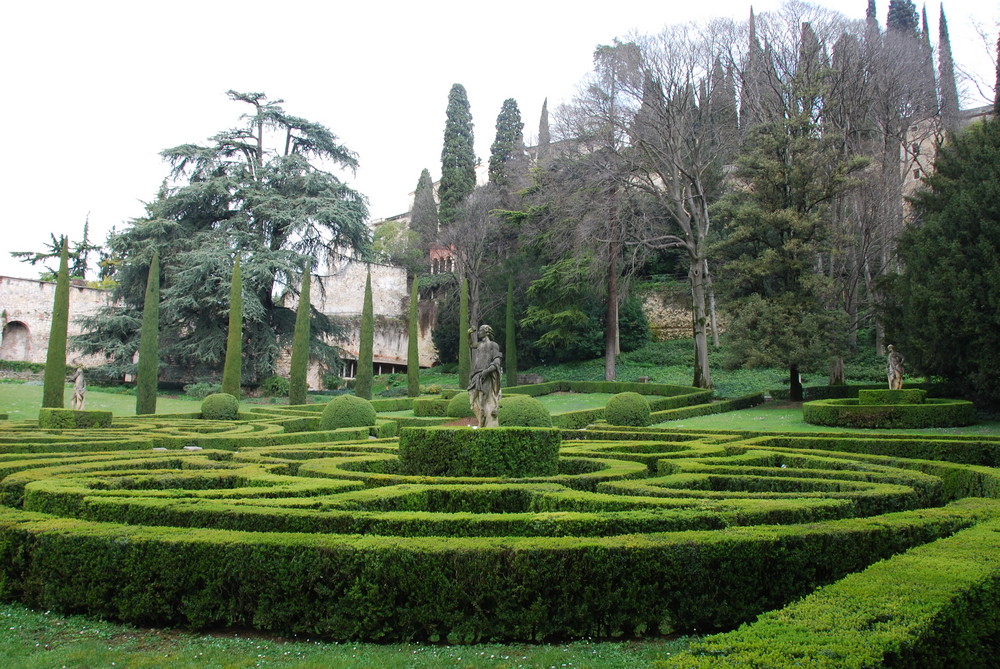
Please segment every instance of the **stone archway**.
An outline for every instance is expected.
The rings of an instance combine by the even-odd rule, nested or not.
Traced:
[[[11,321],[4,325],[0,342],[0,359],[16,361],[28,361],[30,352],[30,331],[26,324],[20,321]]]

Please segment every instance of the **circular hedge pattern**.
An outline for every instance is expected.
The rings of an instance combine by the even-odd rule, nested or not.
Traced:
[[[706,631],[735,627],[870,564],[1000,515],[995,497],[1000,497],[1000,438],[879,435],[756,435],[647,428],[564,430],[557,471],[544,477],[432,476],[403,472],[396,438],[379,438],[383,425],[321,430],[320,407],[263,407],[237,423],[210,423],[188,415],[117,419],[111,428],[70,435],[18,423],[0,423],[0,595],[39,607],[76,611],[143,624],[205,626],[230,625],[342,639],[421,639],[463,641]]]
[[[339,395],[330,400],[323,410],[320,425],[322,429],[334,429],[350,427],[372,426],[376,424],[377,413],[369,400],[352,395]]]
[[[957,427],[970,425],[976,422],[975,410],[971,401],[935,398],[923,399],[921,403],[877,404],[860,404],[858,398],[818,400],[803,403],[803,420],[812,424],[853,428],[902,429]]]

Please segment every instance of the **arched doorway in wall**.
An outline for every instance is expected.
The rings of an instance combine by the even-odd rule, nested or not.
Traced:
[[[17,321],[11,321],[4,325],[0,342],[0,359],[19,361],[27,361],[30,350],[30,332],[27,326],[23,322]]]

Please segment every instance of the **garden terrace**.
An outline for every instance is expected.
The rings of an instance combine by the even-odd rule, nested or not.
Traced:
[[[145,625],[245,626],[280,634],[299,633],[334,639],[479,641],[726,631],[768,612],[769,635],[814,597],[824,606],[877,607],[878,560],[907,571],[944,560],[959,566],[953,578],[931,582],[920,615],[959,620],[977,600],[980,584],[998,579],[997,560],[966,564],[970,546],[988,546],[1000,513],[1000,438],[876,435],[796,435],[654,428],[563,428],[557,472],[541,476],[436,476],[407,473],[400,464],[395,422],[382,418],[410,400],[385,400],[378,427],[315,431],[321,406],[265,407],[231,421],[206,421],[190,416],[116,419],[109,429],[43,430],[29,423],[0,423],[0,597],[47,609],[78,612]],[[712,667],[729,651],[713,645],[682,660]],[[947,645],[931,626],[906,629],[912,643]],[[739,653],[764,653],[747,632],[740,637]],[[987,620],[973,637],[998,633]],[[902,614],[885,625],[905,625],[909,618]]]

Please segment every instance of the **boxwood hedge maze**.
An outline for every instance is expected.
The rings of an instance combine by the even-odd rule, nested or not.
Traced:
[[[1000,585],[1000,439],[872,434],[768,434],[609,426],[494,429],[496,439],[516,448],[494,451],[455,428],[429,428],[448,418],[412,415],[409,399],[376,400],[377,426],[319,430],[320,405],[263,408],[233,421],[205,421],[197,414],[118,419],[104,429],[42,429],[33,423],[0,422],[0,597],[38,607],[151,625],[236,626],[338,639],[447,641],[528,640],[690,633],[712,635],[664,666],[936,666],[974,665],[997,647]],[[692,390],[661,387],[668,410],[705,399]],[[436,461],[428,442],[439,438],[456,451]],[[548,463],[537,468],[508,457],[524,451]]]

